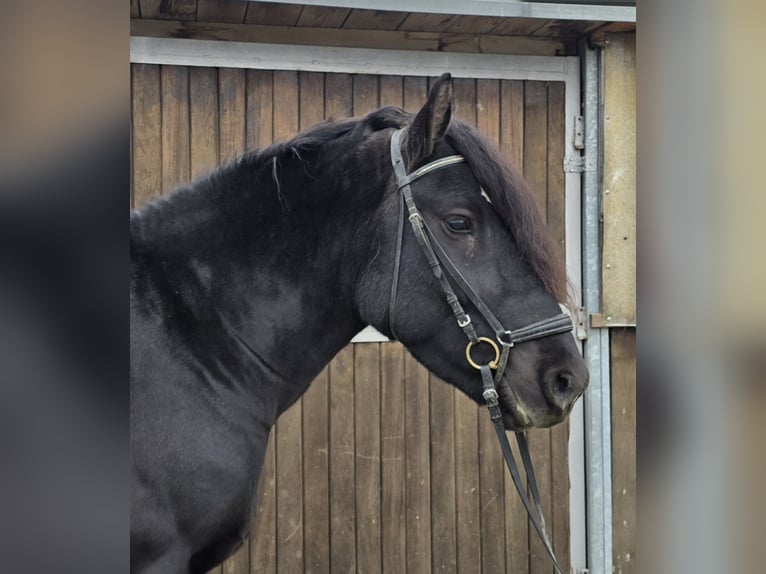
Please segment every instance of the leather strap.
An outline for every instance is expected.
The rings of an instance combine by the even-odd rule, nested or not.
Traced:
[[[478,342],[478,337],[470,318],[462,306],[447,276],[451,278],[493,329],[502,348],[494,380],[489,364],[479,366],[482,379],[482,394],[499,441],[505,462],[529,519],[544,545],[558,574],[563,572],[556,558],[546,529],[540,496],[525,435],[521,432],[515,433],[527,480],[527,484],[532,498],[531,503],[523,483],[503,425],[498,393],[495,384],[499,383],[507,366],[510,348],[519,343],[547,336],[571,331],[573,325],[569,315],[560,314],[511,331],[506,329],[463,276],[443,249],[419,212],[412,196],[411,184],[421,177],[436,170],[465,161],[461,156],[448,156],[429,163],[408,175],[401,152],[401,141],[402,130],[396,130],[391,138],[391,156],[400,196],[395,263],[389,305],[389,329],[395,337],[395,315],[404,228],[405,208],[415,237],[444,293],[447,301],[458,323],[470,342]]]

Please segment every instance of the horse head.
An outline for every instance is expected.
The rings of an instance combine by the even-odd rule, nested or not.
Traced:
[[[588,371],[571,333],[558,329],[511,346],[502,333],[512,333],[560,315],[567,291],[565,272],[529,187],[494,147],[474,129],[452,118],[452,83],[447,74],[435,83],[424,106],[398,130],[384,130],[393,158],[388,190],[375,216],[383,235],[361,278],[357,292],[359,316],[383,332],[401,341],[426,368],[483,405],[482,380],[475,366],[494,363],[504,349],[508,364],[496,381],[504,427],[510,430],[551,426],[564,420],[588,384]],[[445,301],[445,289],[454,291],[463,315]],[[421,218],[424,242],[411,220]],[[480,344],[467,345],[466,335],[482,338]],[[419,215],[401,195],[408,190]],[[395,176],[397,149],[403,166]]]

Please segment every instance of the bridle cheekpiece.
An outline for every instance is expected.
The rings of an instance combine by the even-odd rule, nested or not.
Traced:
[[[468,364],[481,372],[482,393],[502,449],[506,464],[529,518],[539,535],[559,574],[563,574],[556,558],[546,530],[542,507],[526,438],[523,432],[515,433],[536,512],[532,511],[532,506],[521,479],[502,421],[502,414],[496,385],[500,383],[507,366],[510,349],[516,344],[571,331],[573,327],[571,318],[564,313],[512,330],[506,329],[460,272],[439,243],[415,204],[411,185],[423,176],[444,168],[466,162],[461,155],[451,155],[437,159],[408,174],[401,151],[402,128],[392,134],[390,147],[391,159],[400,197],[396,252],[389,306],[389,330],[395,338],[395,315],[404,231],[405,212],[417,242],[441,288],[458,324],[468,339],[465,354]],[[451,279],[493,330],[494,338],[478,336],[472,320],[453,289]],[[495,357],[489,362],[482,364],[473,359],[472,350],[479,344],[490,345]]]

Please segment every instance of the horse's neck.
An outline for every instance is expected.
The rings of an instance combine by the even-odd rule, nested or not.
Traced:
[[[274,409],[278,414],[304,392],[313,378],[362,326],[355,312],[353,299],[355,266],[358,258],[350,249],[358,243],[354,238],[354,222],[326,189],[307,189],[320,183],[307,181],[302,194],[321,193],[327,200],[308,209],[289,196],[291,190],[281,189],[279,196],[270,179],[265,182],[266,189],[253,190],[245,178],[232,177],[223,187],[213,179],[177,194],[168,201],[141,214],[140,231],[149,231],[144,243],[154,250],[154,261],[166,269],[167,286],[171,296],[186,298],[180,304],[193,310],[207,309],[210,314],[198,325],[201,337],[206,335],[205,321],[218,324],[217,336],[230,336],[242,365],[259,367],[252,384],[264,384],[277,389]],[[284,210],[284,201],[291,202],[290,212]]]

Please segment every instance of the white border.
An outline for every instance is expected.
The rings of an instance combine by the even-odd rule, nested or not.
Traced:
[[[574,57],[519,56],[318,47],[164,38],[130,37],[130,63],[138,63],[279,70],[291,70],[421,76],[437,76],[446,71],[457,77],[520,80],[561,81],[565,83],[565,157],[581,154],[574,146],[574,118],[580,114],[580,58]],[[576,430],[584,428],[582,401],[578,401],[570,417],[569,461],[570,495],[570,553],[573,572],[586,568],[584,434]],[[581,177],[579,173],[565,173],[566,243],[566,265],[573,291],[573,301],[582,305]],[[371,327],[366,327],[351,342],[379,342],[389,340]]]

